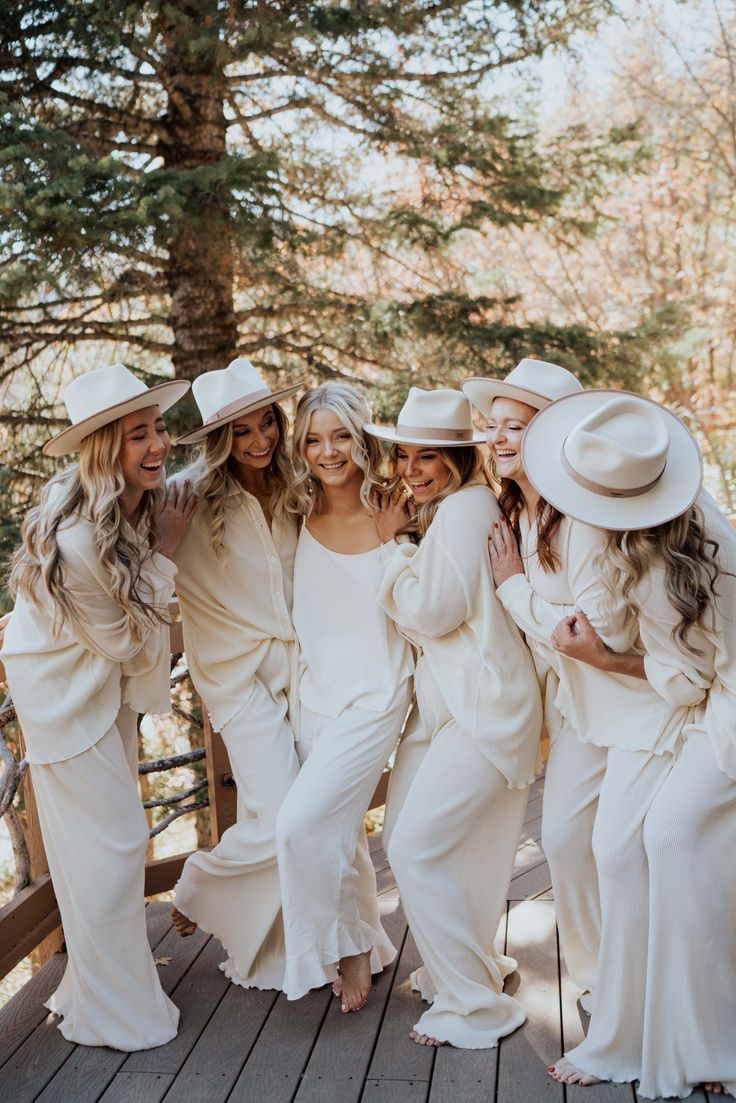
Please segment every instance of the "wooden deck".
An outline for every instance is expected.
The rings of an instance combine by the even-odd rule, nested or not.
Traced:
[[[508,979],[507,988],[524,1001],[530,1021],[493,1051],[419,1048],[406,1035],[420,1012],[419,997],[410,991],[408,977],[420,961],[399,905],[397,890],[378,837],[371,840],[386,928],[400,951],[397,962],[378,979],[370,1002],[360,1014],[344,1015],[327,988],[290,1004],[282,995],[244,990],[230,984],[217,968],[224,955],[219,942],[201,933],[182,941],[171,928],[167,904],[149,904],[149,935],[164,987],[182,1011],[179,1036],[165,1047],[133,1054],[74,1046],[64,1039],[42,1005],[62,976],[66,955],[59,953],[0,1012],[0,1101],[13,1103],[267,1103],[582,1103],[638,1103],[631,1086],[563,1087],[549,1079],[545,1068],[582,1035],[584,1021],[559,956],[549,872],[539,845],[542,781],[531,793],[504,925],[506,951],[520,959],[521,972]],[[706,1103],[707,1095],[696,1091],[691,1100]]]

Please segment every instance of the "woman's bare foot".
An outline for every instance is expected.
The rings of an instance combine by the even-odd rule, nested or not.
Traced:
[[[339,973],[337,977],[332,983],[332,991],[335,996],[339,998],[342,994],[342,979]]]
[[[342,958],[339,963],[341,1010],[346,1013],[359,1010],[365,1006],[372,987],[370,964],[371,949],[363,953]]]
[[[724,1094],[724,1088],[722,1082],[708,1082],[703,1085],[704,1089],[708,1092],[714,1094]]]
[[[170,913],[173,923],[177,930],[180,936],[185,937],[192,935],[197,929],[197,924],[184,915],[176,907],[172,905]]]
[[[419,1045],[423,1045],[437,1047],[446,1045],[447,1042],[439,1040],[427,1035],[413,1031],[409,1032],[409,1038]]]
[[[581,1070],[574,1065],[565,1056],[552,1066],[548,1067],[547,1071],[554,1079],[561,1083],[575,1083],[581,1086],[592,1086],[604,1082],[594,1076]]]

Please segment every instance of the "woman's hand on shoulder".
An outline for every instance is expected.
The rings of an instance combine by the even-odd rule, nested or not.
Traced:
[[[416,507],[407,490],[400,485],[393,491],[380,492],[373,489],[370,499],[375,523],[382,543],[390,542],[403,527],[416,516]]]
[[[169,482],[159,517],[159,522],[161,533],[160,553],[167,558],[171,558],[186,532],[198,505],[198,499],[192,492],[189,478],[181,482],[174,480]]]
[[[496,588],[513,575],[524,574],[523,561],[520,554],[516,538],[505,517],[501,515],[494,523],[488,541],[488,547],[494,581]]]

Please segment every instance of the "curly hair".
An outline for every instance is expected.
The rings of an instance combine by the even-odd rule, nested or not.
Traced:
[[[388,488],[387,480],[381,476],[382,453],[378,439],[363,431],[363,425],[371,420],[371,409],[357,389],[346,383],[327,382],[304,393],[298,404],[295,418],[292,450],[294,477],[287,498],[286,509],[299,516],[307,516],[312,512],[320,513],[324,496],[320,481],[312,474],[306,458],[306,442],[313,413],[322,409],[331,410],[353,438],[352,459],[364,474],[360,494],[361,500],[367,509],[371,508],[370,495],[373,490],[383,491]]]
[[[540,496],[537,502],[535,513],[535,518],[537,529],[537,543],[536,550],[540,565],[545,572],[550,573],[557,571],[560,565],[559,557],[553,548],[553,539],[563,519],[564,515]],[[519,542],[520,539],[519,517],[525,505],[521,488],[513,479],[501,478],[498,496],[499,504]]]
[[[40,587],[47,592],[54,606],[54,632],[58,632],[64,623],[75,619],[76,613],[66,585],[65,569],[58,542],[59,529],[68,521],[84,518],[92,522],[94,529],[94,544],[100,563],[110,577],[112,598],[129,619],[133,638],[139,643],[154,624],[167,621],[167,612],[156,607],[142,597],[138,590],[142,562],[159,546],[160,536],[158,517],[164,496],[163,487],[143,493],[138,529],[143,533],[142,543],[125,519],[119,502],[126,483],[118,460],[122,444],[122,420],[118,419],[92,433],[82,441],[78,460],[50,479],[42,491],[38,504],[29,511],[21,530],[22,543],[11,560],[7,585],[12,595],[21,594],[38,604]]]
[[[212,550],[219,559],[225,555],[224,538],[229,491],[237,484],[232,471],[231,456],[235,419],[208,434],[200,446],[194,460],[180,475],[189,479],[194,493],[200,501],[208,521]],[[266,486],[270,496],[271,510],[275,516],[283,514],[287,495],[293,478],[293,471],[286,444],[289,425],[287,416],[276,402],[269,407],[274,413],[279,431],[279,438],[268,466],[265,470]]]

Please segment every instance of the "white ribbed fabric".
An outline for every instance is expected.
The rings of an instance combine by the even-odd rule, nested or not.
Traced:
[[[332,551],[319,543],[304,524],[298,541],[294,570],[293,621],[299,644],[299,702],[321,716],[337,717],[352,704],[378,713],[390,708],[398,686],[412,675],[414,665],[411,649],[390,620],[377,607],[377,594],[383,575],[382,559],[378,548],[361,554],[343,554]]]
[[[300,535],[295,562],[294,591],[294,621],[300,648],[300,723],[298,751],[303,766],[278,815],[276,841],[282,892],[287,965],[283,990],[293,1000],[335,978],[339,959],[372,950],[371,971],[378,972],[395,957],[395,950],[382,928],[378,912],[375,877],[363,825],[364,816],[383,769],[397,741],[409,707],[414,663],[411,647],[376,602],[383,571],[379,548],[355,556],[332,552],[317,541],[304,526]]]
[[[418,717],[398,750],[387,803],[388,856],[400,890],[403,907],[424,964],[412,977],[413,985],[432,1006],[418,1019],[413,1029],[462,1048],[490,1048],[524,1022],[526,1015],[520,1002],[503,992],[503,980],[517,963],[498,954],[493,943],[504,908],[529,789],[508,789],[506,779],[451,717],[425,657],[421,659],[416,670]]]
[[[284,947],[279,878],[276,861],[275,830],[277,811],[299,771],[291,727],[287,719],[287,691],[292,671],[291,649],[279,640],[272,640],[254,681],[252,691],[243,708],[221,730],[238,792],[238,818],[211,851],[197,851],[188,858],[176,887],[175,904],[181,912],[220,940],[229,957],[220,966],[230,979],[241,986],[265,989],[282,988],[284,973]]]
[[[41,828],[50,871],[60,909],[68,955],[67,969],[58,988],[46,1003],[51,1011],[64,1017],[58,1026],[65,1038],[77,1044],[135,1051],[163,1045],[176,1036],[179,1011],[162,991],[146,935],[144,873],[148,828],[137,787],[136,714],[122,707],[114,724],[92,747],[62,761],[31,766]]]

